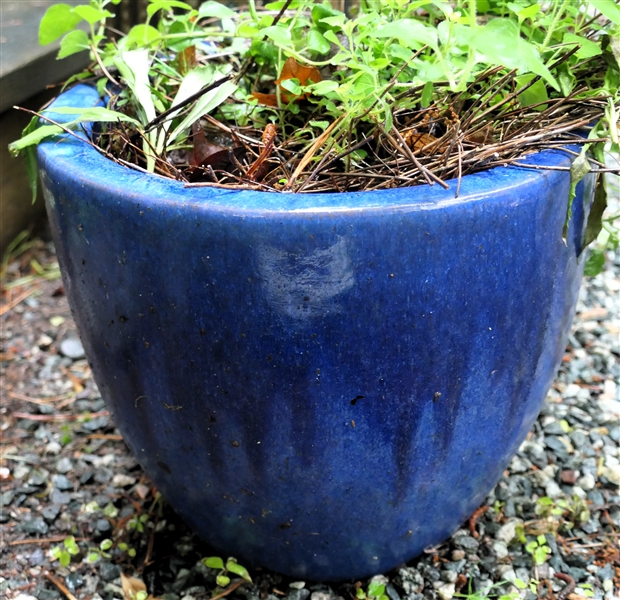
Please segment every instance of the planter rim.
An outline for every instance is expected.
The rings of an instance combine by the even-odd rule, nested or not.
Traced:
[[[115,196],[121,196],[138,204],[174,208],[182,205],[249,216],[266,216],[275,212],[279,217],[309,214],[322,214],[395,210],[415,211],[442,208],[452,204],[463,204],[487,199],[501,191],[511,190],[515,192],[553,174],[569,176],[566,172],[510,166],[498,167],[465,176],[461,179],[460,193],[456,197],[457,179],[448,180],[449,190],[437,184],[369,191],[305,193],[281,193],[247,190],[231,190],[214,187],[185,187],[183,183],[162,176],[139,171],[116,163],[101,154],[90,145],[66,134],[55,139],[42,142],[37,151],[39,162],[56,164],[55,171],[71,179],[82,181],[82,186],[102,189]],[[53,107],[91,107],[102,103],[96,88],[85,84],[79,84],[60,94],[45,112],[46,116],[60,123],[70,121],[71,115],[53,113]],[[546,150],[523,157],[519,162],[537,167],[567,167],[572,162],[569,154],[560,150]]]

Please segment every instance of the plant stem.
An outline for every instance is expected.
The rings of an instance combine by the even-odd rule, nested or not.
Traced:
[[[555,32],[559,19],[563,12],[569,0],[564,0],[555,13],[554,14],[553,19],[551,25],[548,30],[540,51],[541,55],[543,54],[547,47],[551,39]]]

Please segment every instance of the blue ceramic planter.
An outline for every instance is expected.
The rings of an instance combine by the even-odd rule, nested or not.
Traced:
[[[567,246],[561,237],[569,190],[566,172],[503,168],[463,178],[460,197],[435,186],[350,194],[295,195],[184,188],[182,183],[147,175],[113,164],[84,143],[67,140],[39,146],[41,176],[65,285],[97,383],[127,443],[162,493],[194,530],[225,555],[234,555],[247,566],[260,565],[298,577],[325,580],[356,578],[394,568],[450,535],[486,497],[533,423],[557,369],[572,318],[583,265],[578,261],[584,217],[594,184],[590,178],[579,186]],[[93,89],[81,86],[61,96],[61,103],[90,105],[99,101]],[[527,160],[538,165],[568,165],[567,154],[547,151]]]

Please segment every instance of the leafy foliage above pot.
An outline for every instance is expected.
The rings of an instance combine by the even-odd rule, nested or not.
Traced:
[[[107,106],[87,109],[55,108],[53,117],[63,113],[64,124],[55,123],[43,110],[10,149],[25,154],[36,185],[35,145],[41,140],[64,131],[75,133],[91,121],[90,142],[114,161],[195,185],[294,192],[356,191],[426,184],[447,186],[450,179],[457,195],[463,175],[500,165],[517,164],[529,152],[572,145],[583,148],[570,171],[574,184],[589,171],[605,172],[605,149],[617,153],[620,74],[620,8],[614,0],[364,0],[351,18],[324,3],[312,0],[278,0],[258,9],[252,0],[246,10],[236,11],[210,0],[195,9],[179,0],[149,0],[146,20],[123,36],[105,26],[119,0],[90,0],[89,5],[51,5],[41,23],[40,40],[44,45],[61,37],[59,59],[88,49],[93,65],[67,82],[86,81],[96,85]],[[601,185],[587,239],[596,239],[607,199]],[[77,27],[85,21],[90,33]],[[611,245],[619,243],[614,229]]]

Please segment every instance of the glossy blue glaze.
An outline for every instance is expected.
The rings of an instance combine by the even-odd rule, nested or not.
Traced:
[[[184,188],[181,183],[146,175],[112,163],[83,142],[68,140],[40,145],[39,156],[42,180],[66,288],[97,383],[132,451],[177,512],[219,551],[250,565],[261,565],[298,577],[325,580],[356,578],[394,568],[450,535],[484,499],[533,423],[559,364],[572,317],[583,266],[578,260],[584,213],[592,191],[592,179],[579,186],[567,246],[561,237],[570,183],[566,172],[503,168],[463,178],[460,197],[435,186],[363,193],[303,195]],[[66,104],[96,104],[96,92],[80,85],[61,97]],[[569,157],[561,152],[545,152],[527,160],[538,165],[568,165]]]

